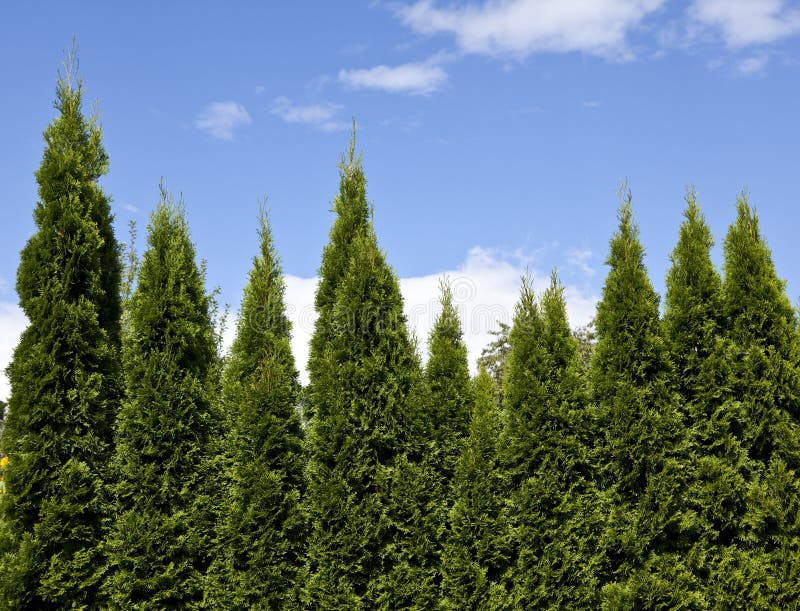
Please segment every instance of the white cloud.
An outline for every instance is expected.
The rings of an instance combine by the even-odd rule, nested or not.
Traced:
[[[254,90],[255,95],[259,96],[266,92],[266,87],[262,85],[257,85]]]
[[[140,209],[136,206],[132,204],[128,203],[123,203],[122,205],[121,203],[121,208],[126,211],[133,214],[136,214],[140,212]]]
[[[800,9],[788,7],[786,0],[695,0],[689,10],[690,18],[702,27],[719,30],[727,45],[733,48],[738,48],[754,45],[771,43],[800,32]]]
[[[627,42],[627,34],[639,25],[643,19],[663,6],[664,0],[491,0],[480,4],[461,6],[449,5],[445,8],[439,8],[430,0],[423,0],[399,9],[398,14],[407,26],[422,34],[452,33],[463,52],[522,58],[537,52],[580,52],[609,57],[627,57],[631,55]]]
[[[592,251],[587,248],[582,249],[576,248],[570,248],[565,252],[566,261],[569,266],[576,268],[582,272],[586,276],[595,276],[596,270],[588,264],[592,256]]]
[[[307,125],[328,132],[346,129],[349,125],[340,119],[340,114],[343,106],[326,102],[308,105],[296,105],[289,99],[285,97],[278,97],[273,102],[270,112],[287,123]]]
[[[454,294],[455,302],[461,317],[471,367],[475,372],[475,361],[491,338],[489,331],[497,328],[498,321],[509,323],[513,320],[514,308],[519,296],[520,280],[530,258],[517,254],[505,255],[489,249],[475,247],[469,251],[465,261],[456,268],[424,276],[402,278],[400,282],[405,304],[404,309],[410,328],[418,338],[421,351],[426,355],[428,335],[439,312],[439,280],[444,275],[449,277]],[[308,360],[309,342],[317,315],[313,305],[317,282],[317,278],[304,278],[290,275],[285,277],[287,313],[293,324],[292,348],[303,383],[307,382],[306,364]],[[575,327],[587,324],[594,318],[597,295],[575,286],[566,285],[565,292],[571,324]],[[543,290],[549,282],[549,274],[533,271],[537,289]],[[231,324],[226,335],[226,346],[231,344],[236,324]]]
[[[14,304],[6,302],[0,302],[0,399],[7,401],[10,391],[10,387],[5,372],[6,368],[10,362],[22,332],[27,325],[27,319],[21,309]]]
[[[427,62],[409,63],[396,66],[381,65],[366,69],[341,70],[338,75],[339,81],[355,89],[376,89],[394,93],[405,93],[415,95],[428,95],[441,89],[446,82],[448,77],[446,72],[432,61]]]
[[[597,108],[601,106],[601,102],[598,100],[586,100],[582,102],[582,104],[585,108],[593,109]]]
[[[469,251],[464,262],[456,268],[429,275],[403,278],[399,281],[405,302],[404,309],[410,328],[419,340],[420,348],[426,355],[428,335],[439,312],[439,281],[442,276],[448,276],[453,290],[455,303],[460,314],[471,367],[475,372],[475,362],[482,350],[491,340],[490,331],[497,328],[498,321],[511,323],[519,293],[520,278],[526,271],[531,258],[518,253],[507,255],[491,249],[476,247]],[[293,325],[292,349],[304,384],[308,379],[305,369],[309,352],[309,342],[317,315],[313,306],[318,278],[305,278],[289,275],[285,277],[287,313]],[[6,399],[10,390],[4,373],[26,324],[28,320],[16,305],[0,302],[0,399]],[[594,317],[598,296],[591,291],[572,285],[565,285],[565,293],[570,321],[574,328],[586,324]],[[235,336],[236,318],[231,315],[223,340],[224,347],[229,348]],[[549,282],[549,274],[532,270],[537,290],[543,290]]]
[[[194,121],[195,128],[215,138],[230,141],[234,139],[235,131],[239,128],[249,124],[253,121],[244,106],[233,101],[215,102],[205,107]]]
[[[765,70],[769,59],[766,54],[753,55],[755,56],[746,57],[738,61],[737,68],[739,74],[743,76],[749,76],[760,73]]]

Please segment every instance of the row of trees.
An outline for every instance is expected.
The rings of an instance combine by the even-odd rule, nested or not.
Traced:
[[[800,337],[797,320],[744,195],[724,244],[724,278],[710,260],[712,237],[691,191],[668,278],[664,314],[648,277],[628,192],[624,192],[596,322],[596,340],[579,342],[568,323],[563,290],[555,274],[540,295],[524,277],[513,324],[484,356],[478,376],[471,380],[461,326],[449,286],[443,282],[439,316],[428,340],[429,359],[423,368],[404,319],[399,284],[375,239],[362,164],[353,140],[342,159],[334,222],[322,257],[307,387],[301,388],[291,349],[281,270],[265,211],[259,217],[260,249],[252,263],[232,349],[221,357],[213,309],[181,205],[164,192],[151,217],[143,259],[126,267],[113,232],[109,198],[97,184],[109,165],[98,125],[81,114],[81,84],[69,73],[58,83],[55,121],[47,128],[35,216],[37,230],[22,251],[16,288],[29,321],[8,371],[12,389],[1,446],[9,458],[0,525],[0,607],[12,609],[111,608],[293,609],[788,608],[800,602]]]

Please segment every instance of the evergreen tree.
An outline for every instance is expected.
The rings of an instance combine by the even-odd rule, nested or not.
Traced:
[[[445,488],[445,502],[448,507],[452,500],[450,485],[463,439],[468,432],[472,394],[466,347],[457,310],[454,305],[452,291],[449,285],[444,281],[440,284],[442,310],[435,322],[429,338],[429,357],[425,371],[425,377],[430,393],[432,432],[434,456],[431,457]]]
[[[107,462],[112,449],[112,428],[119,401],[120,285],[119,248],[113,232],[109,198],[101,189],[97,180],[109,170],[99,125],[82,114],[83,83],[76,79],[74,48],[69,55],[65,73],[58,79],[55,104],[57,116],[44,132],[45,150],[37,176],[39,198],[33,215],[37,228],[22,251],[16,284],[20,303],[30,323],[21,338],[8,369],[11,390],[2,448],[11,461],[5,472],[7,494],[3,495],[0,576],[0,607],[18,609],[51,609],[94,605],[104,565],[100,549],[108,507],[103,494]]]
[[[186,608],[198,605],[202,598],[203,576],[209,561],[213,531],[211,484],[214,480],[210,450],[220,428],[220,417],[212,399],[217,386],[216,342],[209,313],[210,297],[205,293],[203,273],[195,263],[195,250],[191,242],[182,204],[175,205],[162,187],[160,203],[151,216],[147,245],[139,270],[137,286],[131,298],[129,328],[125,335],[124,356],[127,392],[117,422],[115,467],[118,479],[115,486],[116,520],[108,540],[111,573],[107,585],[111,608],[126,609]]]
[[[468,437],[457,463],[454,484],[456,499],[449,516],[449,524],[442,556],[442,608],[455,610],[512,608],[498,583],[507,559],[504,554],[505,529],[500,517],[504,486],[502,469],[499,463],[498,446],[501,424],[495,396],[494,380],[482,366],[474,384],[474,400]]]
[[[304,524],[300,504],[302,481],[302,433],[297,406],[299,383],[290,344],[291,324],[285,314],[283,278],[266,213],[263,209],[260,218],[260,254],[255,258],[244,293],[237,331],[223,378],[223,405],[231,426],[225,446],[231,462],[226,474],[230,490],[226,496],[219,528],[219,554],[210,571],[207,602],[212,609],[280,609],[296,607],[295,585],[303,554]]]
[[[325,393],[316,393],[315,386],[324,369],[325,352],[332,339],[333,309],[338,287],[342,283],[350,265],[353,240],[366,231],[370,223],[370,208],[366,198],[366,182],[361,156],[356,154],[356,131],[354,123],[349,145],[339,164],[340,176],[339,192],[332,203],[336,217],[330,230],[329,243],[324,247],[319,274],[320,278],[315,297],[315,306],[318,316],[311,339],[308,365],[309,381],[308,396],[304,406],[306,420],[310,420],[317,403]]]
[[[374,235],[370,229],[353,239],[351,260],[336,294],[330,338],[313,387],[314,412],[307,435],[309,457],[307,466],[308,508],[312,525],[308,551],[309,575],[307,586],[308,605],[315,609],[405,608],[408,598],[417,599],[420,589],[430,589],[431,571],[422,583],[402,579],[411,569],[419,567],[419,552],[402,545],[403,535],[410,527],[404,508],[420,506],[416,499],[401,498],[408,488],[417,489],[417,476],[408,473],[407,464],[418,464],[426,432],[414,395],[420,383],[419,364],[406,329],[398,281],[377,246]],[[398,587],[412,588],[411,595]],[[413,572],[417,578],[425,570]]]
[[[483,366],[492,377],[495,383],[500,404],[502,407],[503,387],[503,382],[506,363],[510,347],[509,340],[510,326],[506,323],[502,321],[498,321],[498,329],[488,331],[494,338],[482,351],[480,356],[477,361],[479,366]]]
[[[514,528],[513,537],[517,547],[517,558],[512,570],[515,608],[591,608],[597,606],[602,559],[595,557],[604,517],[594,481],[592,415],[588,408],[586,383],[578,345],[568,324],[563,288],[553,273],[550,285],[537,305],[529,280],[524,279],[513,329],[505,383],[506,399],[504,406],[507,422],[504,439],[505,464],[510,476],[511,499],[506,514]]]
[[[688,487],[684,495],[684,504],[697,515],[698,534],[689,557],[692,569],[700,580],[697,595],[708,602],[719,599],[709,594],[709,576],[717,572],[722,547],[737,545],[747,495],[746,480],[752,467],[736,431],[737,407],[730,399],[731,361],[736,358],[730,345],[723,336],[724,320],[721,279],[711,259],[712,237],[696,199],[694,189],[687,192],[687,204],[678,242],[672,254],[672,265],[667,276],[664,320],[665,338],[674,367],[673,387],[681,396],[689,440],[686,459]]]
[[[769,249],[760,232],[758,218],[743,194],[737,202],[737,219],[730,228],[724,243],[723,311],[726,336],[730,344],[727,362],[731,368],[729,405],[733,434],[740,442],[749,461],[742,460],[737,474],[747,481],[746,509],[734,542],[724,548],[712,594],[717,599],[752,608],[792,608],[800,601],[800,486],[797,476],[800,459],[800,378],[797,367],[800,360],[796,317],[785,291],[785,283],[778,279]]]
[[[685,450],[682,423],[670,382],[671,365],[662,335],[658,297],[649,281],[643,259],[644,254],[632,216],[630,193],[626,191],[619,215],[619,227],[612,239],[607,263],[610,268],[598,307],[596,322],[598,338],[591,368],[591,381],[604,440],[599,455],[605,481],[605,496],[611,507],[605,535],[604,550],[610,565],[612,582],[603,589],[603,603],[609,608],[649,608],[678,605],[693,606],[692,592],[697,591],[683,553],[694,537],[692,516],[683,505],[685,464],[679,458]]]

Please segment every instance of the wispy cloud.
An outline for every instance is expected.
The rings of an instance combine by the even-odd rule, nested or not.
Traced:
[[[570,248],[565,253],[565,258],[568,265],[578,269],[583,274],[590,277],[595,275],[596,271],[589,263],[592,256],[592,251],[587,248]]]
[[[340,117],[342,106],[328,102],[306,105],[295,104],[287,97],[278,97],[273,101],[270,112],[285,122],[293,124],[303,124],[327,132],[337,131],[347,129],[348,125]]]
[[[361,69],[341,70],[338,75],[339,81],[354,89],[374,89],[394,93],[404,93],[414,95],[428,95],[441,89],[447,81],[448,77],[446,72],[437,64],[438,60],[429,60],[425,62],[407,63],[395,66],[379,65],[371,68]]]
[[[700,27],[719,32],[729,47],[736,48],[773,43],[788,36],[800,33],[800,10],[791,6],[784,0],[695,0],[689,9],[689,17]]]
[[[120,205],[122,209],[132,214],[138,214],[141,210],[136,206],[130,203],[124,203]]]
[[[254,89],[254,91],[255,95],[259,96],[265,93],[266,89],[267,88],[263,85],[258,84]]]
[[[417,32],[424,34],[452,34],[463,52],[521,58],[540,52],[582,52],[599,56],[624,58],[632,56],[627,41],[628,34],[641,23],[643,19],[660,8],[665,0],[601,0],[590,2],[583,0],[520,0],[488,1],[481,4],[457,5],[449,4],[441,9],[431,0],[421,0],[413,4],[400,7],[398,13],[403,22]]]
[[[582,102],[582,104],[585,108],[593,109],[597,108],[601,105],[601,101],[597,100],[586,100]]]
[[[765,53],[743,58],[738,61],[737,66],[737,72],[742,76],[750,76],[761,73],[765,70],[769,60],[768,56]]]
[[[230,141],[234,139],[236,130],[253,122],[245,107],[233,101],[211,103],[204,108],[194,121],[195,128],[217,139]]]

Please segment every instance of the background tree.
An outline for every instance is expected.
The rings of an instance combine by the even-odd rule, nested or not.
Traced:
[[[500,574],[507,561],[504,552],[506,534],[500,515],[503,499],[504,482],[498,456],[498,446],[501,424],[495,396],[494,380],[482,366],[474,384],[474,400],[469,435],[457,463],[454,483],[455,501],[449,516],[449,525],[442,555],[442,594],[441,607],[445,609],[487,609],[512,608],[499,584]]]
[[[291,324],[285,313],[283,277],[266,213],[263,208],[259,220],[260,253],[254,260],[244,292],[237,330],[223,378],[223,408],[231,426],[224,445],[231,463],[225,474],[229,489],[224,499],[221,521],[218,528],[219,552],[210,571],[207,602],[212,608],[262,608],[277,609],[297,607],[296,584],[304,552],[304,520],[300,505],[303,471],[302,434],[297,406],[299,384],[290,342]]]
[[[5,472],[7,494],[3,495],[0,576],[0,607],[18,609],[49,609],[88,606],[96,600],[103,564],[100,549],[108,507],[103,494],[106,466],[112,447],[112,426],[119,402],[120,286],[119,248],[113,232],[109,198],[101,189],[97,180],[109,170],[98,122],[82,114],[83,83],[77,79],[74,46],[57,81],[55,106],[57,116],[44,132],[45,148],[37,178],[39,197],[34,213],[36,230],[22,251],[16,282],[20,303],[30,323],[21,338],[8,370],[11,392],[2,448],[11,461]]]
[[[479,366],[483,366],[492,377],[495,383],[498,398],[502,405],[503,387],[503,382],[506,360],[510,350],[509,337],[510,327],[506,322],[498,321],[498,328],[489,332],[494,338],[486,347],[482,349],[481,355],[477,361]]]
[[[210,559],[213,530],[212,444],[219,435],[221,418],[213,401],[217,387],[216,341],[209,313],[209,297],[205,291],[203,274],[197,265],[182,204],[175,204],[162,187],[160,203],[151,216],[146,249],[142,258],[137,285],[130,302],[129,330],[125,335],[124,355],[127,389],[117,423],[115,467],[118,479],[115,486],[116,520],[108,541],[111,571],[107,586],[111,608],[156,609],[198,606],[203,596],[203,576]]]
[[[603,560],[595,555],[604,519],[595,484],[594,445],[597,434],[588,401],[587,386],[578,343],[568,324],[563,288],[554,274],[538,305],[530,281],[523,278],[522,291],[510,337],[511,343],[505,386],[506,429],[503,436],[504,464],[510,475],[510,501],[505,512],[513,532],[517,555],[511,571],[515,608],[589,608],[597,606]]]
[[[453,303],[452,289],[444,279],[440,284],[440,301],[442,309],[433,326],[429,340],[429,356],[425,371],[425,377],[430,393],[430,416],[432,420],[433,462],[437,467],[438,474],[443,484],[445,506],[449,506],[452,500],[451,483],[463,440],[468,431],[471,405],[473,401],[466,347],[458,313]]]

